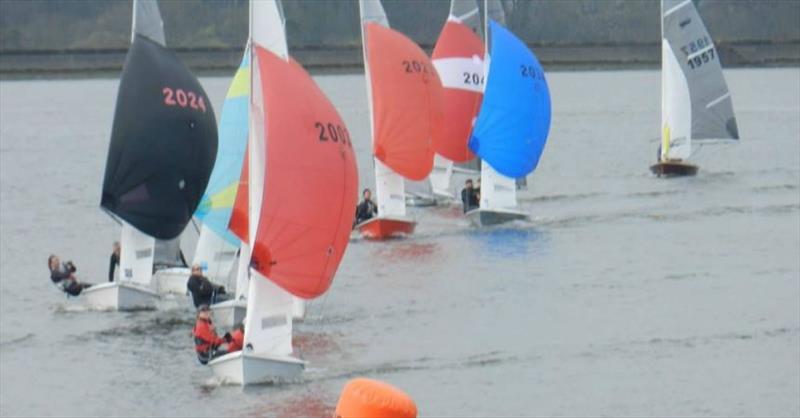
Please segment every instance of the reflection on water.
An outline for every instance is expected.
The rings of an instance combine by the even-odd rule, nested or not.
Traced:
[[[375,246],[371,253],[374,258],[378,260],[397,263],[400,262],[417,261],[430,261],[438,253],[439,244],[435,243],[423,243],[410,240],[392,240],[380,243],[371,243]]]
[[[473,228],[467,235],[471,241],[478,243],[482,254],[497,258],[511,257],[511,258],[529,255],[533,255],[544,250],[547,246],[549,240],[546,233],[526,223],[513,223],[506,226],[502,226],[491,228]]]
[[[329,418],[333,416],[336,400],[328,399],[324,398],[320,391],[305,391],[301,394],[283,398],[278,401],[273,400],[267,395],[261,395],[263,402],[261,405],[251,408],[241,414],[236,415],[247,417],[297,417],[320,418]]]

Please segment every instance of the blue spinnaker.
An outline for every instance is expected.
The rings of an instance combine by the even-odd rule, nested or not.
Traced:
[[[470,149],[488,163],[499,173],[510,178],[524,177],[535,169],[543,151],[549,131],[551,116],[551,105],[549,91],[543,70],[537,59],[524,43],[512,33],[491,19],[490,24],[491,39],[489,67],[482,105],[469,142]]]
[[[248,109],[250,90],[250,53],[247,47],[242,61],[231,83],[224,102],[219,127],[219,147],[214,167],[207,187],[195,215],[200,221],[228,242],[235,246],[239,245],[239,239],[227,230],[239,182],[247,141],[249,123],[248,118]]]

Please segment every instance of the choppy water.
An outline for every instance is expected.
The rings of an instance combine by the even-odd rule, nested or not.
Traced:
[[[549,73],[554,106],[551,140],[520,204],[534,216],[532,224],[480,231],[467,226],[456,206],[415,212],[419,231],[413,238],[383,243],[352,242],[330,292],[310,306],[307,321],[296,328],[296,345],[311,365],[300,384],[243,388],[214,385],[210,371],[196,364],[192,350],[190,313],[179,310],[137,313],[75,312],[49,282],[44,259],[53,251],[77,262],[80,278],[101,282],[105,276],[109,244],[117,238],[118,227],[97,208],[116,92],[117,80],[20,81],[0,83],[0,409],[1,415],[329,416],[344,382],[360,375],[386,380],[408,391],[424,416],[633,415],[800,416],[800,69],[726,71],[743,139],[737,146],[705,147],[696,157],[702,169],[697,177],[671,180],[655,179],[647,170],[656,153],[660,119],[660,77],[657,71]],[[367,111],[363,76],[329,76],[316,78],[336,104],[357,141],[362,181],[371,184]],[[204,78],[203,83],[219,109],[229,79]],[[190,256],[193,237],[190,232],[185,246]]]

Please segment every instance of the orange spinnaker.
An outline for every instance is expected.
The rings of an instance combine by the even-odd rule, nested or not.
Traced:
[[[304,298],[317,297],[329,288],[348,243],[356,204],[358,180],[356,162],[346,126],[331,103],[301,66],[294,60],[286,61],[261,47],[255,46],[264,108],[266,154],[263,197],[257,231],[252,247],[251,265],[263,275],[294,295]]]
[[[464,162],[473,159],[475,155],[468,149],[468,141],[471,133],[473,121],[477,115],[482,98],[482,93],[452,86],[444,85],[444,111],[443,134],[439,137],[435,137],[433,145],[436,152],[445,157],[456,162]],[[442,31],[432,54],[432,60],[453,58],[472,59],[475,55],[482,60],[484,55],[484,44],[468,26],[452,21],[447,21]],[[461,81],[465,77],[469,77],[473,74],[460,71],[457,67],[447,67],[457,73],[450,75],[440,74],[441,78]],[[479,77],[484,77],[482,71]],[[467,84],[473,80],[467,79]]]
[[[411,180],[423,180],[433,168],[433,144],[442,133],[443,111],[443,93],[439,77],[430,60],[418,45],[400,33],[375,23],[366,23],[367,58],[369,65],[373,105],[374,131],[373,153],[377,158],[397,173]]]
[[[243,242],[248,243],[249,230],[248,217],[249,196],[248,183],[249,151],[246,147],[240,178],[229,224],[228,229]]]
[[[334,415],[337,418],[417,418],[417,408],[413,400],[405,393],[396,387],[380,381],[363,378],[357,378],[348,382],[341,393]]]

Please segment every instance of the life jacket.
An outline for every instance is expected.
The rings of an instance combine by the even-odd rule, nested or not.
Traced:
[[[209,354],[215,348],[226,341],[222,338],[218,337],[211,321],[206,319],[198,318],[193,330],[193,334],[195,345],[195,349],[198,354]]]
[[[244,343],[244,333],[239,329],[235,329],[231,334],[232,340],[228,346],[228,352],[240,351],[243,347]]]

